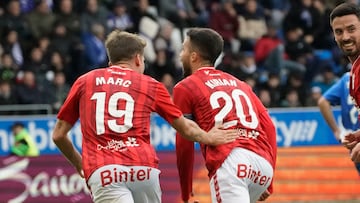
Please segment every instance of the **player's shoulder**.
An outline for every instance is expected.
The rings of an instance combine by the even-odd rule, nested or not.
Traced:
[[[80,76],[81,77],[87,77],[96,76],[103,73],[105,71],[109,69],[103,68],[96,68],[98,69],[94,69],[87,72]]]
[[[154,78],[148,75],[138,73],[140,78],[141,83],[142,82],[146,82],[144,81],[158,85],[159,84],[163,84]]]
[[[194,75],[189,75],[191,76],[188,76],[182,79],[174,85],[174,89],[177,88],[183,87],[184,86],[188,86],[186,85],[191,84],[193,79]]]

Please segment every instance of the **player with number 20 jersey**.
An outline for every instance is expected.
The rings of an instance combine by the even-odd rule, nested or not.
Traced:
[[[210,178],[212,177],[233,149],[237,147],[247,149],[265,158],[274,168],[276,156],[276,141],[269,142],[269,139],[275,139],[274,130],[265,128],[271,121],[266,109],[254,93],[249,85],[237,79],[231,75],[215,69],[214,67],[203,67],[193,74],[189,76],[175,86],[174,91],[174,102],[179,106],[183,113],[191,118],[198,123],[201,128],[207,130],[218,124],[222,124],[228,128],[238,129],[241,137],[234,142],[214,147],[205,145],[201,145],[201,150],[204,157]],[[193,157],[194,150],[193,143],[177,135],[176,145],[182,147],[177,147],[179,170],[183,199],[186,199],[192,191],[192,164],[188,157]],[[272,192],[272,185],[269,185],[269,191]]]

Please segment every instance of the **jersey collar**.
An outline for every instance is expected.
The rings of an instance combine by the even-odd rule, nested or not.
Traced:
[[[129,68],[122,67],[120,66],[114,65],[109,67],[112,69],[116,69],[127,70],[133,71],[133,69]]]
[[[209,67],[205,66],[207,67],[202,67],[198,69],[198,71],[207,70],[215,70],[215,67],[213,67],[207,66]]]

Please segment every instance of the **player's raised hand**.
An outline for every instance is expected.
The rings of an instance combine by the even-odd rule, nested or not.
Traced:
[[[214,126],[208,133],[209,135],[208,137],[209,139],[207,144],[210,145],[214,146],[227,143],[232,142],[238,138],[239,137],[238,130],[234,129],[223,129],[225,128],[221,125],[216,125],[218,126]]]

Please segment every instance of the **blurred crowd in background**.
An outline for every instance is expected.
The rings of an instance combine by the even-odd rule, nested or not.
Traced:
[[[182,69],[179,56],[187,27],[209,27],[222,34],[225,44],[224,51],[217,61],[216,67],[231,74],[250,84],[265,106],[270,107],[295,107],[316,106],[318,98],[344,73],[349,71],[350,65],[336,45],[329,22],[329,14],[334,7],[345,1],[329,0],[0,0],[0,105],[25,104],[50,104],[55,114],[66,97],[70,87],[79,75],[96,68],[104,67],[108,65],[104,40],[110,31],[117,29],[138,33],[146,39],[148,45],[145,50],[146,66],[145,73],[164,83],[171,94],[173,86],[182,78]],[[16,111],[9,111],[8,114],[16,114]]]

